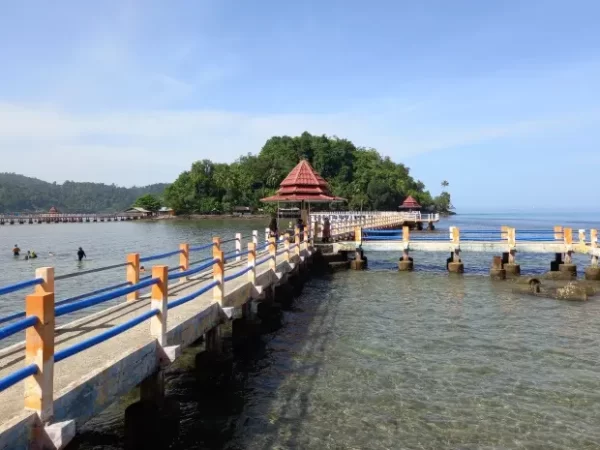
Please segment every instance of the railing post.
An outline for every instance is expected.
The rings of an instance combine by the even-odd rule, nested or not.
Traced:
[[[158,344],[162,346],[166,346],[166,341],[168,301],[168,267],[164,265],[152,266],[152,278],[160,279],[156,284],[152,285],[151,292],[151,309],[159,311],[159,313],[150,319],[150,326],[151,336],[157,339]]]
[[[277,245],[275,236],[268,239],[269,243],[268,249],[270,257],[269,264],[270,269],[274,271],[276,270],[277,261],[276,260],[276,253]]]
[[[301,237],[306,237],[306,234],[308,234],[308,230],[303,231],[304,236],[301,236],[300,229],[300,228],[296,226],[294,230],[294,241],[295,245],[293,254],[299,257],[298,258],[300,257],[301,249]]]
[[[126,277],[126,281],[133,285],[139,283],[140,265],[140,257],[139,253],[131,253],[127,255]],[[129,293],[126,297],[127,301],[133,301],[139,299],[139,291]]]
[[[213,259],[217,260],[213,264],[213,281],[217,281],[217,285],[213,289],[213,300],[217,301],[221,306],[223,305],[224,293],[224,255],[220,248],[220,237],[214,237],[213,240],[214,245],[213,248]]]
[[[184,243],[179,245],[180,251],[180,256],[179,261],[180,271],[185,271],[189,270],[190,266],[190,247],[188,243]],[[187,280],[187,277],[182,277],[182,282]]]
[[[286,233],[284,237],[284,261],[289,263],[290,259],[290,234]]]
[[[598,233],[597,229],[591,229],[590,232],[590,246],[592,249],[596,249],[597,247]],[[591,264],[594,268],[598,266],[599,259],[597,255],[592,253]]]
[[[563,235],[565,247],[565,258],[564,263],[567,264],[571,264],[572,262],[572,229],[570,228],[563,228]]]
[[[579,244],[584,245],[585,245],[585,229],[580,229],[578,230]]]
[[[254,287],[256,284],[256,245],[253,241],[252,243],[248,243],[248,255],[247,264],[252,269],[248,271],[248,280]]]
[[[54,291],[43,291],[44,286],[54,286],[54,268],[38,268],[36,272],[36,278],[44,278],[44,282],[41,286],[37,285],[34,293],[26,297],[26,317],[36,316],[38,320],[37,324],[26,329],[25,356],[25,365],[36,364],[39,371],[34,375],[27,377],[24,381],[24,409],[36,411],[43,423],[47,422],[53,417],[54,345],[55,315]]]
[[[236,262],[237,262],[241,261],[241,257],[242,239],[242,234],[240,233],[236,233],[235,237],[235,241],[236,259],[235,257]]]
[[[355,245],[358,246],[362,245],[362,227],[358,226],[357,225],[354,229]]]
[[[554,239],[557,240],[563,240],[563,227],[561,226],[554,226]]]
[[[256,244],[254,245],[257,246],[258,246],[258,232],[257,230],[253,230],[252,233],[252,243]]]
[[[409,243],[410,239],[410,228],[407,226],[403,226],[402,233],[402,239],[405,244]]]
[[[265,241],[268,241],[270,236],[270,230],[269,228],[265,228]]]

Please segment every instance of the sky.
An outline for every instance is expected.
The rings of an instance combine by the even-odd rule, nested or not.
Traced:
[[[382,154],[410,166],[412,175],[423,181],[434,195],[440,193],[442,180],[448,180],[456,209],[560,208],[599,210],[600,124],[600,1],[520,0],[516,1],[444,0],[305,0],[301,2],[225,0],[105,0],[101,2],[24,0],[3,3],[0,18],[0,172],[16,172],[50,181],[95,181],[128,186],[172,181],[199,158],[229,163],[244,153],[256,153],[272,135],[299,135],[304,131],[348,138],[357,145],[375,148]]]

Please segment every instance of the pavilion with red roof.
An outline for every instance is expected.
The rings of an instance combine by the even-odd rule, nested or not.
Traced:
[[[280,187],[275,195],[261,199],[262,202],[296,202],[319,203],[341,202],[345,201],[345,199],[331,195],[328,184],[314,169],[307,160],[301,160],[280,184]]]
[[[307,224],[309,213],[310,203],[321,203],[342,202],[346,199],[334,196],[330,193],[328,184],[314,169],[307,160],[301,160],[280,184],[280,187],[275,195],[261,199],[261,202],[294,203],[301,203],[301,218]],[[308,204],[308,211],[305,206]]]
[[[420,204],[411,196],[409,195],[399,207],[401,209],[405,209],[409,211],[415,210],[419,210],[422,208]]]

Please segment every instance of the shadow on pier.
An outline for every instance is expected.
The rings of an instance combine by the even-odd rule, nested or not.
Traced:
[[[224,353],[219,359],[219,371],[207,370],[200,361],[205,345],[200,341],[188,348],[166,373],[167,399],[179,404],[179,433],[170,446],[152,448],[187,449],[218,449],[239,450],[249,448],[265,450],[276,448],[301,448],[300,425],[308,413],[310,395],[323,365],[327,347],[333,339],[332,331],[338,314],[337,304],[330,300],[331,286],[328,275],[317,276],[314,272],[289,310],[284,312],[283,326],[276,331],[249,339],[241,346],[234,346],[230,325],[225,330]],[[126,449],[124,414],[125,409],[140,398],[136,391],[130,394],[87,423],[67,449],[71,450],[110,449]]]

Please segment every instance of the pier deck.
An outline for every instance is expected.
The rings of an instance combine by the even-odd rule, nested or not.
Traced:
[[[157,370],[161,358],[156,338],[151,335],[149,320],[144,322],[114,337],[54,365],[54,411],[53,422],[74,421],[76,429],[115,400],[129,391]],[[303,250],[300,256],[290,256],[290,262],[283,261],[277,264],[275,271],[266,263],[256,267],[256,285],[252,285],[247,276],[241,276],[226,283],[222,305],[213,299],[212,289],[191,301],[168,311],[167,346],[182,349],[190,345],[208,331],[227,320],[248,301],[259,296],[263,288],[275,284],[297,264],[310,255],[309,250]],[[83,341],[130,320],[150,309],[150,295],[146,295],[137,300],[125,302],[56,328],[55,352]],[[35,424],[37,413],[23,409],[23,385],[19,383],[0,393],[0,449],[14,448],[15,442],[26,442],[28,430]],[[211,268],[183,282],[175,281],[169,284],[169,302],[179,299],[198,290],[213,281]],[[25,365],[24,347],[26,343],[22,342],[0,350],[0,379]],[[233,274],[246,266],[247,261],[233,262],[225,268],[224,277]],[[264,258],[269,252],[256,253],[258,258]]]

